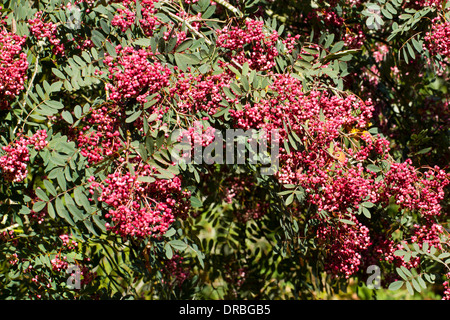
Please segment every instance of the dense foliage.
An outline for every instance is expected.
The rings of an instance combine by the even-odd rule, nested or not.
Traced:
[[[391,0],[358,1],[214,0],[2,0],[0,36],[0,297],[4,299],[99,299],[116,298],[157,299],[316,299],[371,288],[371,294],[400,290],[438,299],[450,299],[450,253],[448,192],[450,148],[449,75],[450,41],[450,3],[436,0],[413,1]],[[259,161],[216,161],[196,156],[199,150],[217,146],[215,138],[233,129],[258,130],[270,143],[279,142],[275,164],[264,161],[275,149],[257,157]],[[194,154],[195,161],[173,161],[183,137],[192,142],[183,156]],[[245,141],[245,152],[253,146],[251,137]]]

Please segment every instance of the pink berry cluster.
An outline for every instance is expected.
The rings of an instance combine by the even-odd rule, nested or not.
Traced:
[[[121,114],[116,104],[110,106],[104,106],[98,109],[91,109],[91,113],[86,118],[86,124],[73,139],[75,139],[80,149],[80,153],[86,158],[90,164],[94,164],[100,162],[106,157],[110,156],[119,151],[120,148],[123,147],[123,143],[120,138],[120,134],[119,129]]]
[[[258,70],[270,70],[275,64],[275,57],[279,55],[275,45],[279,37],[278,33],[276,31],[266,34],[263,21],[247,19],[243,28],[237,27],[229,27],[227,26],[217,32],[218,36],[216,45],[228,50],[227,55],[241,65],[247,61],[251,69]],[[245,53],[248,49],[249,53]]]
[[[67,249],[68,250],[74,250],[78,246],[78,242],[74,240],[71,240],[69,235],[67,234],[62,234],[58,237],[61,239],[63,247]]]
[[[238,296],[238,292],[237,292],[243,285],[247,279],[249,275],[249,272],[248,267],[241,267],[235,266],[235,264],[228,263],[225,265],[224,280],[228,283],[233,287],[233,294],[236,298]]]
[[[327,253],[327,263],[325,267],[328,272],[337,277],[342,275],[346,278],[348,278],[359,270],[362,258],[361,252],[367,249],[371,244],[371,240],[369,234],[369,230],[367,227],[356,221],[354,225],[346,224],[339,224],[335,226],[328,224],[320,227],[317,232],[318,241],[324,245]]]
[[[28,25],[31,32],[38,41],[43,40],[48,40],[51,45],[53,45],[53,53],[63,56],[65,51],[64,44],[61,43],[61,40],[58,34],[57,24],[50,22],[44,22],[43,14],[42,10],[35,13],[35,18],[28,21]]]
[[[151,61],[152,57],[152,53],[143,49],[137,50],[131,47],[123,47],[119,44],[116,48],[117,58],[107,55],[104,60],[105,64],[109,67],[109,71],[108,78],[112,81],[106,84],[106,89],[109,95],[109,99],[115,102],[119,102],[128,99],[135,99],[141,103],[147,102],[146,97],[155,93],[160,93],[162,88],[169,86],[169,78],[171,74],[170,69],[164,66],[158,61]]]
[[[38,130],[33,136],[29,137],[19,135],[18,139],[1,149],[7,153],[0,157],[0,166],[1,172],[5,180],[11,182],[20,182],[24,180],[28,173],[27,167],[30,155],[28,147],[32,145],[36,151],[42,150],[48,143],[45,139],[47,138],[47,134],[45,130]]]
[[[444,57],[450,57],[450,22],[438,16],[432,20],[431,29],[429,32],[427,32],[424,38],[425,42],[424,47],[429,50],[432,55],[436,55],[438,54]]]
[[[11,32],[7,32],[3,27],[0,31],[0,109],[8,109],[10,103],[24,88],[24,84],[27,78],[27,72],[28,68],[27,55],[23,52],[22,48],[26,40],[26,36],[21,37]],[[0,26],[2,23],[0,20]]]
[[[209,145],[214,140],[215,128],[210,126],[206,128],[204,126],[200,121],[194,121],[193,125],[187,129],[183,129],[178,139],[179,142],[183,140],[188,143],[194,148],[196,146],[200,146],[204,147]]]
[[[52,266],[52,270],[55,271],[59,272],[68,268],[69,264],[67,261],[67,256],[59,254],[58,254],[50,261]]]
[[[443,296],[442,300],[450,300],[450,273],[448,273],[445,275],[447,280],[443,282],[444,289]]]
[[[323,9],[315,9],[307,15],[307,20],[313,23],[323,24],[328,32],[333,33],[341,39],[345,43],[345,47],[349,49],[358,49],[362,47],[366,38],[360,24],[349,25],[345,24],[346,16],[341,16],[337,14],[335,10],[335,6],[330,6],[329,8]]]
[[[441,202],[444,198],[445,194],[445,188],[450,182],[450,175],[446,174],[445,171],[436,167],[425,172],[422,177],[411,164],[411,160],[407,159],[404,163],[393,163],[390,170],[386,174],[384,182],[385,188],[382,194],[386,200],[393,196],[397,204],[406,209],[419,212],[424,219],[431,220],[441,214]]]
[[[38,212],[33,211],[35,210],[31,210],[31,211],[28,216],[29,216],[30,222],[35,222],[39,224],[41,224],[45,221],[45,217],[46,217],[48,213],[47,208],[45,208]],[[33,194],[32,198],[33,200],[32,204],[33,203],[40,201],[38,197],[34,194]]]
[[[19,259],[17,253],[13,253],[9,258],[8,262],[9,262],[10,265],[16,265],[19,261]]]
[[[327,247],[327,270],[334,275],[343,274],[347,278],[356,272],[378,251],[377,257],[386,261],[398,263],[411,267],[419,262],[413,259],[408,264],[392,254],[398,249],[396,244],[387,238],[377,240],[375,235],[370,234],[369,229],[355,213],[364,201],[385,206],[392,198],[400,208],[420,213],[421,224],[416,226],[410,240],[421,245],[425,241],[436,243],[444,230],[432,224],[432,217],[438,217],[443,209],[440,204],[444,198],[444,190],[450,181],[449,176],[442,170],[436,167],[421,174],[412,166],[410,160],[403,163],[394,163],[389,156],[389,142],[379,135],[375,136],[365,131],[373,112],[372,101],[362,101],[353,95],[340,97],[320,90],[303,93],[301,82],[286,75],[275,75],[269,88],[277,93],[277,98],[262,98],[256,103],[245,105],[239,110],[231,108],[230,113],[236,126],[245,129],[253,128],[264,129],[280,129],[280,167],[276,176],[280,183],[299,185],[305,190],[308,203],[315,205],[318,213],[317,218],[323,223],[317,231],[316,237]],[[384,175],[384,180],[375,179],[377,174],[366,168],[368,159],[377,159],[391,165]],[[302,141],[303,149],[286,151],[283,143],[292,132]],[[343,136],[358,142],[358,146],[342,143]],[[345,218],[355,224],[332,223],[332,218],[339,220]],[[229,199],[235,197],[234,188],[230,188]],[[328,218],[321,216],[320,212],[327,212]]]
[[[184,258],[176,253],[171,259],[164,261],[164,267],[161,272],[172,279],[170,282],[163,280],[164,283],[168,283],[172,286],[175,284],[180,287],[189,277],[191,273],[190,268],[183,265]]]
[[[231,103],[239,101],[236,99],[229,99],[224,93],[223,88],[225,87],[229,88],[232,78],[231,74],[226,72],[214,75],[209,74],[203,75],[198,75],[189,72],[178,74],[178,81],[169,89],[171,97],[177,98],[177,108],[180,112],[185,113],[204,111],[211,115],[212,115],[219,111],[223,106],[220,105],[221,101],[224,99]],[[222,65],[226,67],[227,63]]]
[[[308,120],[309,130],[315,138],[310,141],[315,145],[324,145],[336,138],[339,134],[339,129],[346,126],[353,126],[359,128],[366,127],[373,110],[370,101],[363,103],[354,96],[342,98],[325,94],[321,91],[313,91],[307,94],[303,93],[301,81],[288,75],[274,74],[273,83],[268,88],[278,93],[277,99],[270,97],[266,99],[262,99],[257,103],[244,105],[242,110],[230,110],[230,114],[235,120],[237,126],[244,129],[256,128],[260,129],[279,129],[282,140],[286,137],[286,131],[283,123],[290,123],[293,131],[300,133],[304,140],[310,138],[302,125]]]
[[[71,264],[74,264],[74,262],[70,263],[67,256],[71,253],[75,252],[78,248],[78,242],[72,238],[69,234],[62,234],[58,236],[62,242],[62,246],[60,247],[59,251],[50,262],[52,266],[52,270],[58,272],[65,272]],[[96,272],[91,271],[90,265],[90,260],[89,256],[84,258],[80,259],[75,262],[78,270],[76,269],[73,271],[79,272],[80,280],[80,285],[84,286],[92,282],[96,276]]]
[[[119,169],[110,175],[101,183],[96,182],[92,178],[91,193],[94,194],[94,188],[100,188],[101,192],[98,201],[105,203],[110,209],[104,217],[112,221],[107,224],[107,228],[124,237],[134,237],[138,238],[157,237],[165,233],[177,217],[184,218],[190,209],[188,201],[190,196],[189,192],[182,190],[181,185],[181,179],[177,176],[171,179],[161,179],[155,178],[155,182],[145,182],[139,180],[139,176],[152,177],[157,173],[157,169],[141,162],[135,168],[136,176],[125,170]]]
[[[112,25],[120,28],[123,33],[132,26],[136,21],[136,0],[115,0],[116,3],[120,3],[121,7],[117,8],[117,10],[112,21]],[[155,28],[161,24],[161,23],[155,14],[157,13],[157,9],[155,8],[155,4],[159,0],[140,0],[141,12],[142,17],[139,21],[141,27],[144,32],[147,36],[152,36]]]
[[[414,1],[415,0],[406,2],[406,6],[411,7],[418,9],[430,7],[440,10],[442,7],[443,3],[445,3],[445,1],[439,0],[418,0]]]
[[[131,10],[127,7],[123,8],[118,8],[116,12],[116,14],[111,22],[111,25],[118,27],[119,27],[122,32],[124,32],[129,28],[135,23],[136,16],[135,12]]]

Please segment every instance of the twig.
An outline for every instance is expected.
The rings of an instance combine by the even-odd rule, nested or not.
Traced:
[[[208,45],[212,45],[212,42],[205,36],[199,32],[188,22],[182,18],[170,12],[165,10],[166,13],[172,18],[180,22],[185,23],[185,24],[189,30],[194,33],[197,37],[203,38]]]
[[[39,61],[39,55],[37,55],[34,67],[34,71],[30,80],[29,84],[22,101],[23,106],[25,109],[26,104],[26,100],[28,96],[35,78],[37,73]],[[13,131],[13,135],[15,134],[17,129],[20,126],[21,122],[21,121],[20,118],[16,126]]]
[[[19,225],[20,224],[16,223],[12,225],[10,225],[10,226],[0,230],[0,233],[2,233],[13,229],[19,226]]]

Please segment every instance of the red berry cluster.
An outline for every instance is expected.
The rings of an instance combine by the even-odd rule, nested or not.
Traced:
[[[121,7],[117,8],[117,10],[112,21],[112,25],[120,28],[123,33],[128,29],[135,23],[136,19],[136,0],[115,0],[114,2],[120,3]],[[158,12],[154,4],[159,0],[140,0],[141,12],[141,18],[139,22],[142,29],[147,36],[152,36],[155,28],[161,24],[161,23],[155,14]]]
[[[105,64],[109,67],[109,76],[110,82],[106,84],[106,89],[110,100],[117,102],[129,99],[135,99],[139,102],[143,103],[147,102],[146,97],[155,93],[160,93],[162,88],[169,86],[169,79],[171,72],[169,68],[165,67],[158,61],[149,62],[152,53],[143,49],[137,50],[131,47],[122,48],[119,44],[116,48],[117,58],[107,55],[104,60]]]
[[[450,23],[441,17],[439,16],[432,20],[431,31],[427,32],[424,39],[425,41],[424,47],[429,50],[432,55],[436,55],[438,54],[444,57],[450,57]]]
[[[5,180],[12,182],[20,182],[24,180],[28,173],[27,167],[29,159],[29,146],[34,146],[34,149],[38,151],[43,149],[48,143],[45,139],[47,138],[47,134],[45,130],[39,130],[34,135],[29,138],[25,136],[20,135],[16,141],[2,148],[7,154],[0,157],[0,166],[1,172]]]
[[[21,50],[26,40],[26,36],[22,37],[2,29],[0,32],[0,109],[8,109],[11,100],[15,99],[18,94],[24,89],[24,84],[27,77],[28,64],[27,59],[27,55]],[[0,26],[4,22],[0,21]]]
[[[28,23],[31,32],[38,41],[43,40],[47,40],[54,46],[53,51],[55,54],[64,55],[65,49],[64,44],[62,44],[58,34],[57,28],[57,24],[50,22],[44,22],[43,15],[43,11],[39,11],[35,14],[35,18],[28,21]]]
[[[323,244],[327,253],[327,259],[326,270],[337,277],[343,274],[346,279],[353,275],[357,270],[358,272],[362,257],[361,252],[365,251],[371,244],[371,240],[369,234],[369,229],[365,226],[355,220],[355,225],[345,224],[340,224],[336,226],[329,224],[322,226],[318,229],[317,235],[319,242]]]
[[[98,109],[92,110],[88,117],[86,117],[87,124],[82,129],[75,138],[79,147],[81,148],[81,154],[88,159],[89,164],[94,164],[102,161],[105,157],[110,156],[117,152],[123,145],[122,141],[119,139],[120,134],[118,129],[120,124],[120,120],[121,114],[116,104],[110,107],[104,106]]]
[[[188,200],[190,196],[189,192],[181,190],[181,179],[176,176],[171,179],[157,179],[156,177],[154,182],[144,182],[139,180],[138,176],[152,177],[157,173],[156,168],[150,166],[146,164],[138,163],[135,169],[136,175],[132,175],[128,171],[119,169],[114,173],[110,174],[102,183],[96,183],[92,178],[91,193],[94,194],[94,188],[100,188],[101,192],[100,197],[97,199],[110,207],[109,212],[104,216],[111,219],[112,224],[107,223],[107,227],[123,237],[132,236],[130,237],[144,238],[152,236],[157,237],[165,233],[174,221],[176,217],[185,218],[190,208]]]
[[[191,273],[190,268],[183,266],[183,262],[184,258],[177,254],[176,254],[169,260],[165,260],[163,269],[160,271],[172,280],[170,282],[166,280],[161,280],[165,283],[169,283],[170,286],[176,285],[181,286],[189,277]]]
[[[225,72],[213,75],[209,74],[203,75],[196,75],[188,72],[178,74],[178,81],[169,89],[171,97],[177,98],[177,109],[183,113],[188,113],[200,111],[204,111],[211,115],[215,114],[221,106],[220,103],[224,99],[231,103],[239,101],[236,99],[231,99],[224,94],[223,88],[225,87],[229,88],[232,77],[231,75]],[[226,67],[226,63],[222,66]]]
[[[258,70],[270,70],[275,64],[275,57],[279,55],[275,45],[279,37],[278,32],[267,33],[264,28],[264,22],[262,21],[247,19],[244,28],[227,26],[217,32],[218,36],[216,45],[229,50],[227,54],[228,56],[238,63],[242,65],[247,61],[251,69]]]
[[[136,16],[135,12],[131,10],[127,7],[123,8],[118,8],[116,14],[111,22],[111,25],[115,26],[120,28],[123,33],[135,23]]]

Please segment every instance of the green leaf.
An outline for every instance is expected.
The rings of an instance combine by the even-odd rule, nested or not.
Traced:
[[[351,225],[355,225],[355,222],[347,219],[339,219],[339,221],[344,223],[347,224]]]
[[[408,269],[404,266],[400,266],[400,268],[404,273],[406,276],[411,277],[413,276],[410,270]]]
[[[183,60],[183,55],[178,53],[175,53],[174,56],[176,64],[183,72],[186,72],[187,70],[187,64],[185,60],[184,58]]]
[[[397,267],[396,270],[398,275],[405,280],[408,280],[408,278],[401,269]]]
[[[340,41],[336,43],[330,51],[331,54],[335,54],[334,56],[335,58],[337,57],[341,57],[344,55],[349,55],[354,51],[349,50],[345,51],[341,51],[342,54],[343,52],[343,55],[339,55],[335,53],[338,53],[344,47],[345,43],[344,41]]]
[[[166,243],[164,247],[165,251],[165,254],[167,259],[172,259],[173,255],[173,251],[171,245],[168,243]]]
[[[191,206],[195,208],[202,207],[203,205],[202,201],[196,197],[195,196],[191,196],[190,200],[191,204]]]
[[[107,34],[109,34],[111,30],[108,23],[105,19],[101,19],[100,21],[100,25],[103,31]]]
[[[64,74],[59,70],[56,68],[52,68],[52,70],[53,74],[54,74],[59,78],[63,80],[67,79],[66,78]]]
[[[177,52],[174,55],[176,63],[181,68],[180,64],[186,67],[188,65],[194,65],[199,63],[200,61],[200,59],[196,56],[192,54],[184,54]]]
[[[369,219],[371,218],[371,214],[370,212],[366,207],[362,207],[362,211],[365,217],[369,218]]]
[[[410,55],[414,60],[415,58],[415,53],[412,47],[409,42],[406,45],[408,51]]]
[[[56,198],[55,202],[56,212],[60,217],[67,221],[70,225],[74,226],[75,224],[70,216],[68,211],[65,208],[61,199],[62,198]]]
[[[373,164],[369,164],[367,167],[368,170],[372,172],[376,173],[381,171],[381,168]]]
[[[138,110],[140,111],[135,112],[125,120],[126,123],[130,123],[134,121],[141,115],[142,111],[143,110]]]
[[[415,154],[425,154],[431,151],[432,149],[432,147],[429,147],[422,149]]]
[[[366,21],[366,25],[370,28],[374,25],[374,21],[375,19],[373,15],[372,15],[368,17]]]
[[[429,244],[426,240],[425,242],[423,242],[422,246],[422,250],[425,252],[427,252],[429,248]]]
[[[105,221],[102,219],[96,214],[92,216],[92,218],[95,224],[99,227],[102,232],[106,232],[107,231],[106,226],[106,221]]]
[[[294,198],[294,194],[292,194],[294,193],[290,194],[287,198],[285,202],[285,205],[288,206],[292,203]]]
[[[425,282],[420,275],[417,279],[418,282],[420,286],[424,289],[428,288],[427,287],[426,283]]]
[[[164,235],[164,237],[168,238],[174,235],[175,235],[176,231],[174,228],[170,228]]]
[[[46,206],[47,202],[43,201],[38,201],[33,204],[32,210],[35,212],[39,212]]]
[[[216,10],[216,6],[214,4],[213,6],[209,6],[207,10],[203,13],[201,17],[203,18],[201,19],[207,19],[214,14],[215,10]]]
[[[188,49],[192,46],[193,41],[192,39],[188,39],[183,42],[176,48],[176,52],[182,52]]]
[[[413,295],[414,293],[414,291],[412,287],[410,282],[406,282],[406,287],[409,293],[409,294]]]
[[[91,58],[88,52],[87,51],[83,51],[81,54],[83,58],[87,63],[91,63]]]
[[[405,281],[396,281],[392,282],[389,286],[388,289],[392,291],[395,291],[399,289],[403,286],[404,282]]]
[[[59,92],[63,84],[63,82],[62,81],[58,81],[51,84],[51,91],[54,92]]]
[[[49,201],[49,199],[47,195],[42,189],[38,187],[35,191],[37,197],[42,200],[45,201]]]
[[[85,220],[83,220],[83,224],[84,224],[88,231],[97,236],[99,236],[99,235],[95,229],[93,225],[92,221],[91,221],[87,219]]]
[[[80,57],[76,55],[74,55],[73,58],[75,62],[79,65],[81,66],[79,67],[86,67],[86,64],[84,60]]]
[[[396,250],[394,253],[395,256],[400,256],[400,257],[405,255],[407,252],[403,250]]]
[[[361,205],[366,208],[371,208],[375,206],[376,205],[370,202],[363,202]]]
[[[230,87],[236,94],[241,95],[242,95],[242,92],[237,84],[233,83],[232,84],[231,82]]]
[[[157,180],[153,177],[149,176],[139,176],[137,179],[137,181],[139,181],[147,183],[152,183],[156,181]]]
[[[82,107],[81,109],[80,105],[76,105],[74,109],[74,114],[76,118],[80,119],[82,116]]]
[[[335,35],[332,32],[330,35],[329,34],[325,43],[324,46],[325,49],[329,48],[332,43],[333,43]]]
[[[47,207],[47,211],[50,217],[53,219],[55,218],[55,211],[53,206],[51,202],[48,202]]]
[[[423,50],[423,48],[421,44],[414,38],[412,38],[412,42],[414,47],[418,53],[421,53]]]
[[[421,286],[419,284],[416,279],[412,278],[414,279],[411,279],[411,281],[412,285],[417,292],[421,292],[422,290]]]
[[[225,86],[224,85],[223,90],[225,94],[229,99],[233,100],[237,97],[231,92],[230,88],[229,88]]]
[[[67,190],[67,186],[66,179],[65,177],[62,169],[60,169],[56,174],[56,178],[58,182],[59,185],[63,191],[65,191]]]
[[[44,103],[50,107],[56,109],[63,109],[64,107],[64,106],[61,102],[52,100],[46,100]]]
[[[397,14],[397,10],[394,8],[390,2],[386,3],[386,6],[385,6],[388,11],[393,14]]]
[[[65,111],[62,112],[61,115],[65,121],[69,123],[69,124],[73,124],[73,118],[71,113],[65,110]]]
[[[187,244],[184,242],[180,240],[173,240],[169,242],[170,246],[175,249],[178,250],[182,251],[186,249],[187,248]]]
[[[381,11],[384,16],[388,19],[393,19],[393,14],[392,16],[391,12],[384,8],[382,8]]]
[[[444,259],[450,257],[450,253],[446,252],[442,253],[438,256],[438,259]]]
[[[114,47],[109,41],[105,41],[105,46],[108,54],[113,57],[116,57],[117,55],[116,51]]]

